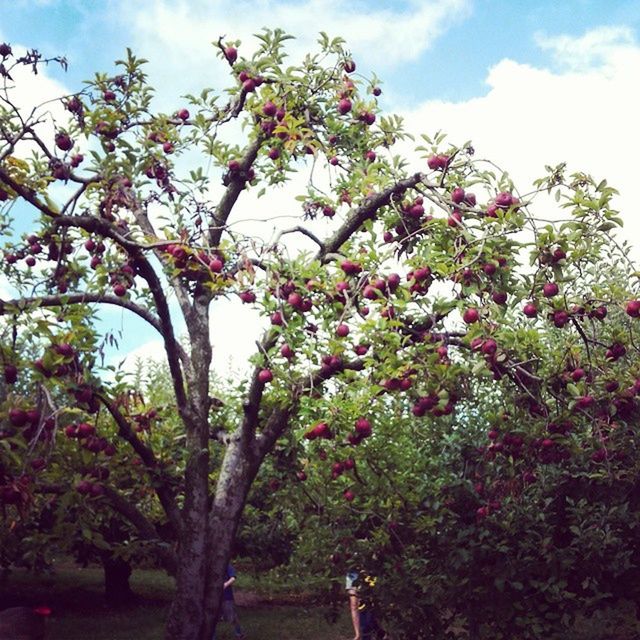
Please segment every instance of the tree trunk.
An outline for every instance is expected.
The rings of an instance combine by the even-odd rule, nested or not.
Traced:
[[[202,604],[203,617],[199,640],[210,640],[212,636],[219,616],[224,579],[232,548],[248,492],[259,467],[259,462],[244,442],[235,441],[229,444],[224,458],[210,512],[207,531],[206,574],[203,583],[204,590]],[[167,640],[174,637],[167,634]]]
[[[176,592],[169,611],[165,633],[166,640],[200,640],[204,617],[204,598],[206,581],[208,494],[208,456],[204,454],[196,455],[188,462],[185,476],[186,480],[185,501],[183,509],[183,526],[179,535],[178,558],[178,566],[176,574]],[[204,463],[204,470],[200,468]]]
[[[106,553],[102,555],[102,562],[104,573],[105,598],[108,606],[118,606],[130,602],[134,594],[130,587],[129,581],[132,571],[130,564],[121,558]]]

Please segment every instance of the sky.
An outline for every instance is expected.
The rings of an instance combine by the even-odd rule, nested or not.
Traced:
[[[157,106],[168,111],[183,105],[180,96],[206,86],[223,87],[227,70],[216,58],[212,43],[220,36],[241,40],[243,47],[251,47],[251,35],[264,27],[281,27],[297,38],[290,48],[293,60],[312,48],[320,30],[345,38],[362,73],[374,72],[383,80],[382,108],[405,116],[406,129],[415,134],[444,130],[455,144],[471,139],[479,156],[490,158],[506,169],[523,190],[544,173],[544,166],[566,161],[570,169],[589,172],[620,189],[616,203],[625,221],[623,236],[640,248],[640,214],[637,196],[638,150],[640,146],[640,0],[400,0],[381,2],[362,0],[276,0],[0,0],[0,41],[38,49],[47,56],[64,55],[70,63],[67,73],[51,66],[45,74],[48,92],[72,93],[97,71],[111,72],[113,60],[123,57],[126,47],[149,60],[148,74],[158,90]],[[148,356],[160,345],[140,324],[117,311],[111,317],[123,330],[122,350]],[[218,367],[225,368],[236,349],[229,341],[216,347]],[[249,319],[245,327],[226,312],[217,322],[236,325],[239,331],[255,330],[255,322]],[[43,89],[34,83],[28,88],[34,101]]]

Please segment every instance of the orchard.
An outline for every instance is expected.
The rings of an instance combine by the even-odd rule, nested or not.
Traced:
[[[20,78],[56,61],[1,45],[0,136],[0,260],[10,295],[0,300],[2,385],[0,389],[0,499],[4,540],[43,508],[68,514],[40,530],[46,538],[73,540],[81,521],[83,542],[98,554],[127,539],[137,555],[153,555],[175,578],[176,589],[166,628],[166,639],[209,640],[218,615],[225,572],[253,482],[268,483],[273,508],[289,508],[303,531],[295,551],[335,577],[356,565],[379,576],[370,596],[382,622],[399,637],[492,638],[542,638],[617,595],[616,585],[637,583],[637,496],[640,296],[636,269],[615,232],[622,223],[611,202],[617,192],[604,181],[557,165],[525,192],[469,143],[454,146],[440,133],[415,140],[402,130],[401,118],[380,112],[378,83],[361,75],[342,40],[321,35],[317,51],[290,67],[284,32],[264,30],[252,44],[219,40],[216,53],[229,72],[229,86],[178,99],[171,113],[156,113],[143,62],[132,53],[74,93],[41,105],[18,105]],[[162,401],[104,365],[101,355],[112,339],[107,307],[137,316],[164,345],[166,368]],[[252,341],[221,320],[226,312],[259,318],[264,329],[245,379],[214,380],[212,336]],[[279,193],[286,187],[300,189],[293,223],[281,220]],[[247,204],[274,224],[272,237],[247,224]]]

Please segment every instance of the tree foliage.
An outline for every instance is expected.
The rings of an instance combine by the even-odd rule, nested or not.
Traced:
[[[393,595],[420,594],[434,615],[424,622],[444,637],[456,626],[480,637],[503,632],[487,618],[506,600],[493,597],[476,564],[500,568],[492,583],[510,597],[519,590],[511,578],[508,540],[519,539],[525,529],[549,549],[546,514],[555,509],[538,478],[565,474],[588,483],[567,490],[565,514],[576,506],[588,517],[585,489],[634,470],[636,395],[637,278],[627,252],[610,234],[622,222],[611,204],[615,191],[605,182],[555,166],[529,193],[519,193],[506,174],[478,156],[470,143],[454,146],[441,134],[422,136],[413,157],[400,118],[380,113],[377,82],[360,76],[341,39],[320,38],[319,52],[289,66],[284,49],[288,36],[278,30],[259,33],[255,50],[243,57],[237,43],[218,42],[218,53],[233,78],[227,91],[204,90],[171,114],[156,113],[143,62],[129,51],[114,74],[98,74],[83,90],[32,110],[15,104],[14,88],[26,66],[36,71],[43,62],[35,51],[19,57],[5,46],[1,98],[0,186],[3,269],[13,296],[0,302],[4,375],[1,501],[15,523],[49,474],[65,484],[71,470],[78,478],[75,498],[117,511],[176,573],[177,594],[168,619],[167,638],[209,638],[216,617],[224,571],[249,489],[267,454],[281,475],[322,473],[325,493],[341,496],[347,514],[360,513],[360,527],[372,528],[376,548],[396,544],[407,550],[406,569],[384,570]],[[129,388],[118,372],[106,376],[99,356],[111,335],[97,319],[105,306],[136,314],[164,343],[174,409],[164,414]],[[234,300],[266,326],[245,380],[235,381],[229,403],[220,402],[211,389],[211,332],[230,331],[217,312],[221,300]],[[546,593],[535,609],[508,611],[532,638],[540,636],[566,585],[535,585],[532,577],[520,590]],[[307,177],[295,225],[283,226],[276,208],[278,186],[292,183],[296,173]],[[275,225],[268,239],[243,219],[247,202]],[[416,476],[402,471],[401,458],[424,450],[428,465]],[[475,454],[460,446],[482,424],[492,442]],[[385,456],[397,440],[405,444],[394,469],[386,467]],[[515,516],[533,492],[541,520],[529,506],[525,518]],[[379,485],[395,486],[381,506],[375,502]],[[447,553],[459,570],[453,576],[440,565]],[[404,509],[412,513],[406,541],[402,527]],[[388,603],[386,613],[398,621],[406,618]],[[540,547],[521,562],[539,564]],[[378,529],[397,521],[399,532]],[[591,597],[575,590],[565,599]]]

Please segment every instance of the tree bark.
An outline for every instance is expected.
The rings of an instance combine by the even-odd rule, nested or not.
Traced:
[[[232,441],[226,451],[209,516],[206,584],[205,589],[203,626],[201,640],[211,640],[219,614],[226,569],[230,559],[233,544],[249,490],[262,460],[256,459],[245,439]]]
[[[176,580],[176,593],[170,609],[165,632],[165,640],[211,640],[219,613],[225,572],[230,558],[232,546],[249,489],[259,467],[249,448],[238,441],[233,441],[229,446],[225,455],[211,508],[191,508],[191,523],[186,524],[180,545],[178,569]],[[205,517],[201,526],[196,526],[196,517]],[[204,543],[199,534],[206,531]]]
[[[108,606],[118,606],[124,604],[129,603],[134,594],[130,586],[129,581],[132,571],[130,564],[120,557],[115,557],[110,554],[106,553],[102,555],[102,562],[104,573],[105,598]]]
[[[186,484],[185,495],[185,502],[182,512],[183,525],[178,548],[178,566],[176,576],[176,592],[169,611],[165,633],[166,640],[200,640],[204,617],[204,599],[206,579],[207,527],[208,503],[208,453],[200,449],[192,452],[188,460],[185,475]]]

